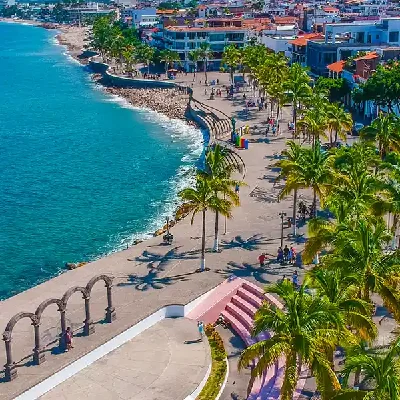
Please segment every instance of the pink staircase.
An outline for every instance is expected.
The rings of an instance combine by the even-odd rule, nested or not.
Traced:
[[[221,313],[244,342],[247,347],[259,341],[268,339],[271,335],[267,332],[263,332],[256,337],[252,337],[252,332],[254,316],[256,312],[265,300],[279,308],[283,308],[283,305],[276,299],[272,295],[264,293],[263,289],[252,283],[240,278],[232,278],[225,281],[215,289],[201,304],[191,311],[188,317],[192,319],[201,320],[207,323],[214,323]],[[248,400],[278,400],[280,395],[280,390],[282,386],[285,368],[285,361],[283,358],[278,360],[276,364],[268,369],[262,378],[258,379],[254,382],[252,390]],[[304,382],[302,382],[302,386],[298,385],[294,399],[300,395]]]

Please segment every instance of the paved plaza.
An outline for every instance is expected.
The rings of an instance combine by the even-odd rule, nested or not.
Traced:
[[[270,259],[275,259],[277,249],[280,245],[281,229],[280,212],[286,212],[289,217],[292,213],[292,196],[279,202],[277,197],[281,186],[275,182],[278,172],[273,166],[290,135],[285,129],[291,113],[290,107],[284,107],[281,125],[282,130],[280,136],[265,138],[265,123],[270,111],[251,111],[246,119],[242,118],[243,103],[242,94],[237,94],[233,100],[218,98],[208,103],[238,118],[238,126],[246,124],[255,127],[248,136],[250,144],[249,150],[241,150],[240,154],[246,165],[246,186],[240,189],[241,206],[233,211],[233,219],[227,221],[227,233],[221,236],[221,253],[214,253],[208,250],[206,256],[206,266],[211,270],[203,273],[195,273],[199,265],[201,242],[201,216],[196,217],[193,227],[188,217],[172,228],[175,243],[165,247],[160,236],[68,272],[0,303],[0,331],[4,329],[10,318],[19,311],[33,312],[42,301],[49,298],[60,298],[66,290],[75,285],[85,286],[95,274],[108,274],[114,276],[113,298],[117,319],[110,324],[104,323],[105,309],[107,305],[106,290],[101,282],[95,285],[90,299],[92,316],[97,331],[88,337],[83,336],[79,329],[85,317],[84,301],[78,292],[71,297],[66,314],[68,326],[77,329],[74,350],[67,353],[59,353],[57,340],[60,332],[60,314],[54,304],[43,313],[40,330],[47,361],[39,366],[32,365],[31,355],[34,344],[33,327],[27,319],[20,321],[13,331],[12,349],[19,376],[12,382],[4,382],[4,374],[0,371],[0,400],[11,399],[122,332],[167,304],[186,304],[217,285],[232,274],[245,278],[261,286],[278,280],[285,274],[290,277],[294,267],[290,265],[282,266],[270,261],[262,270],[258,265],[258,257],[261,252],[267,253]],[[214,214],[207,213],[207,248],[211,249],[213,244]],[[132,395],[136,395],[140,382],[142,386],[151,385],[151,375],[143,374],[142,381],[129,382],[133,384]],[[202,101],[207,100],[203,86],[196,84],[194,88],[194,97]],[[299,228],[300,237],[295,245],[298,251],[302,249],[306,227]],[[78,383],[75,390],[86,390],[80,382],[89,380],[89,374],[75,377]],[[284,244],[292,245],[293,241],[289,235],[292,230],[284,226]],[[301,191],[299,198],[310,204],[312,196],[309,191]],[[125,361],[135,361],[132,355],[121,350],[116,352]],[[90,384],[102,390],[108,386],[91,379]],[[228,75],[215,73],[223,84],[228,84]],[[5,352],[0,350],[0,366],[6,363]],[[177,389],[172,376],[169,385],[170,391]],[[182,358],[191,345],[181,347]],[[221,234],[225,224],[221,220]],[[185,79],[189,81],[193,78],[188,75]],[[74,398],[86,398],[85,394]],[[69,391],[73,388],[64,390],[63,395]],[[50,399],[53,394],[49,393],[46,397]],[[176,400],[184,397],[174,396]],[[211,73],[209,79],[215,79]],[[63,384],[56,390],[62,390]]]
[[[169,400],[184,399],[193,392],[204,378],[211,362],[207,342],[198,340],[198,332],[196,322],[185,318],[163,320],[86,368],[75,376],[69,379],[41,397],[42,400],[73,400],[77,399],[96,400],[100,399],[117,400]]]

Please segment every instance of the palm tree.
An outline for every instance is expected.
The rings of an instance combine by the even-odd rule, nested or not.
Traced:
[[[338,137],[346,142],[347,137],[347,133],[351,132],[353,126],[353,122],[351,114],[345,111],[342,106],[336,103],[332,103],[327,108],[327,118],[328,122],[327,124],[331,133],[330,138],[331,145],[333,143],[332,136],[332,132],[335,132],[335,138],[334,142],[337,143]]]
[[[284,304],[284,309],[278,309],[266,301],[255,314],[253,336],[265,331],[273,332],[270,338],[251,345],[242,352],[239,361],[239,369],[246,368],[250,363],[255,362],[255,366],[251,372],[251,379],[249,387],[251,387],[254,378],[262,376],[266,370],[275,364],[282,357],[286,358],[285,373],[279,399],[286,400],[292,400],[294,392],[302,367],[307,366],[314,372],[319,388],[323,391],[338,390],[340,386],[327,355],[327,351],[331,351],[345,333],[341,316],[339,310],[325,298],[314,297],[306,292],[307,284],[303,284],[299,290],[295,289],[291,282],[285,281],[266,287],[266,292],[278,295]]]
[[[400,121],[398,117],[391,113],[385,115],[381,113],[379,117],[374,120],[371,125],[364,128],[360,131],[360,137],[364,140],[378,142],[379,153],[383,159],[387,153],[391,150],[398,152],[400,152]]]
[[[242,166],[234,162],[230,159],[230,153],[228,149],[216,144],[216,145],[208,149],[206,156],[206,169],[205,174],[212,180],[211,185],[217,198],[221,193],[224,199],[227,199],[231,202],[232,206],[239,206],[240,204],[239,196],[235,193],[234,188],[237,185],[243,185],[242,181],[235,180],[231,178],[233,171],[242,171]],[[214,251],[219,251],[219,211],[215,210],[215,226]]]
[[[150,66],[153,62],[155,54],[155,49],[147,44],[144,44],[137,47],[137,55],[138,61],[143,62],[147,67],[147,72],[149,75],[150,71]]]
[[[336,234],[334,255],[336,265],[340,265],[344,270],[357,274],[358,279],[357,284],[359,288],[359,297],[368,302],[371,301],[370,294],[375,293],[379,294],[385,305],[393,314],[396,320],[400,320],[400,294],[397,288],[400,274],[399,256],[399,252],[387,253],[383,251],[384,246],[391,240],[391,233],[386,229],[386,225],[382,218],[364,217],[360,217],[349,225],[345,226]]]
[[[319,297],[326,297],[331,303],[336,305],[341,313],[343,314],[343,318],[350,327],[356,330],[358,336],[365,340],[374,340],[377,334],[377,328],[371,318],[371,313],[372,309],[371,304],[357,297],[358,292],[357,283],[358,278],[356,274],[349,274],[339,268],[334,268],[328,264],[322,267],[315,267],[307,274],[311,280],[311,284],[317,291]]]
[[[175,63],[181,64],[181,60],[178,53],[175,51],[167,49],[161,51],[160,56],[160,61],[165,63],[165,73],[167,76],[168,68],[171,66]]]
[[[240,50],[238,49],[236,45],[232,44],[224,48],[222,59],[221,63],[229,68],[231,82],[233,85],[234,77],[234,72],[237,68],[239,64],[241,56],[240,54]]]
[[[321,102],[321,105],[316,107],[308,108],[305,112],[302,117],[298,122],[298,127],[308,134],[309,141],[313,138],[313,143],[319,141],[321,136],[327,138],[326,132],[325,132],[328,127],[328,122],[326,112],[326,105]]]
[[[221,214],[231,218],[231,212],[232,204],[228,200],[219,198],[215,195],[215,191],[212,180],[202,174],[197,174],[196,179],[196,187],[183,189],[179,194],[180,198],[185,202],[185,207],[192,212],[191,224],[193,225],[194,219],[197,213],[202,213],[202,241],[201,258],[200,271],[205,271],[205,252],[206,230],[206,211],[209,210],[216,212],[217,211]]]
[[[203,62],[204,71],[205,75],[205,82],[209,81],[208,80],[207,75],[207,65],[209,60],[213,58],[213,52],[211,51],[211,47],[209,43],[203,42],[198,49],[200,57],[200,58]]]
[[[363,378],[363,382],[372,387],[372,392],[363,391],[365,399],[390,400],[395,400],[400,398],[400,339],[397,339],[392,345],[388,351],[383,351],[374,353],[370,352],[364,352],[346,357],[345,365],[343,371],[345,385],[347,385],[350,373],[360,368]],[[345,392],[334,397],[335,400],[347,399],[351,397],[352,392]]]
[[[301,183],[298,181],[299,175],[296,173],[301,169],[301,165],[303,161],[304,153],[304,149],[293,141],[287,141],[287,147],[289,147],[282,152],[283,159],[278,161],[274,166],[281,168],[281,171],[277,179],[286,178],[289,180],[289,184],[292,188],[293,192],[293,214],[292,218],[293,226],[293,236],[295,237],[297,234],[297,199],[298,189],[302,186],[295,183]],[[283,199],[283,197],[287,191],[280,193],[279,197]]]
[[[199,49],[194,49],[196,50],[191,50],[188,55],[190,61],[194,63],[195,68],[194,69],[194,79],[195,79],[197,68],[198,70],[198,62],[200,59],[200,54]]]
[[[326,194],[326,187],[330,180],[331,176],[331,171],[327,168],[328,166],[327,162],[329,155],[329,153],[323,151],[318,140],[312,148],[306,148],[300,153],[301,163],[292,163],[292,169],[284,187],[280,193],[280,197],[284,197],[288,195],[293,191],[305,188],[312,188],[313,194],[312,214],[316,215],[317,205],[317,195],[322,203],[323,202]]]
[[[288,78],[284,84],[285,91],[288,91],[288,95],[291,99],[293,109],[292,120],[296,128],[297,122],[297,118],[298,110],[302,103],[304,101],[310,97],[312,92],[310,85],[309,86],[310,79],[306,72],[307,70],[297,63],[293,63],[289,70]]]

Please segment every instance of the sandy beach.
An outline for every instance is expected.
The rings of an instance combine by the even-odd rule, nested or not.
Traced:
[[[66,46],[70,55],[75,58],[82,53],[87,42],[88,35],[89,31],[89,27],[78,27],[74,26],[60,25],[58,28],[59,32],[56,36],[57,41],[62,45]],[[83,61],[79,59],[80,63]]]

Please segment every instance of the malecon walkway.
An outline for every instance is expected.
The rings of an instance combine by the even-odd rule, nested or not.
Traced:
[[[156,400],[160,399],[169,400],[184,399],[195,390],[206,374],[211,361],[208,346],[205,341],[198,341],[198,332],[196,322],[185,318],[163,320],[112,352],[97,361],[41,397],[44,400],[106,399],[111,400]]]
[[[169,304],[185,304],[222,282],[228,275],[235,274],[261,285],[277,280],[283,274],[290,274],[292,268],[274,265],[259,271],[257,259],[260,252],[266,252],[274,256],[280,243],[280,221],[279,212],[291,213],[292,201],[291,197],[279,203],[276,198],[280,188],[272,182],[278,173],[270,168],[275,159],[274,155],[282,150],[289,135],[284,134],[265,142],[263,135],[251,134],[250,150],[239,152],[246,164],[247,171],[246,182],[248,186],[242,188],[240,193],[242,206],[234,211],[234,219],[227,222],[228,231],[226,235],[221,235],[221,253],[207,252],[206,262],[211,271],[200,274],[194,272],[199,265],[199,254],[201,230],[201,223],[199,218],[192,227],[188,218],[173,228],[174,242],[171,247],[162,245],[160,237],[154,238],[124,251],[116,253],[73,271],[68,272],[16,296],[0,303],[0,331],[4,330],[8,321],[16,312],[23,311],[33,312],[40,303],[50,297],[58,298],[73,285],[85,285],[96,274],[114,275],[113,302],[116,309],[116,320],[109,324],[102,323],[107,305],[106,289],[102,283],[96,283],[91,294],[91,314],[96,330],[90,337],[76,336],[74,351],[59,354],[57,341],[60,330],[60,316],[55,305],[48,308],[42,316],[41,329],[42,344],[46,346],[46,362],[39,366],[32,365],[32,350],[34,346],[33,327],[28,319],[21,320],[14,328],[12,342],[13,357],[18,366],[18,377],[12,382],[0,382],[0,400],[11,399],[88,352],[125,330],[163,306]],[[85,318],[84,300],[79,292],[70,297],[66,312],[67,326],[80,327]],[[223,98],[212,101],[213,106],[235,114],[243,108],[240,93],[233,102]],[[248,124],[261,126],[268,116],[267,111],[251,113]],[[207,216],[207,247],[211,248],[213,241],[214,218],[210,212]],[[195,88],[195,96],[202,100],[203,86]],[[5,353],[0,351],[0,365],[6,364]],[[286,108],[284,117],[288,118],[290,110]],[[281,127],[286,128],[286,122],[282,121]],[[221,221],[221,234],[223,231],[223,221]],[[290,230],[285,229],[285,237]]]

